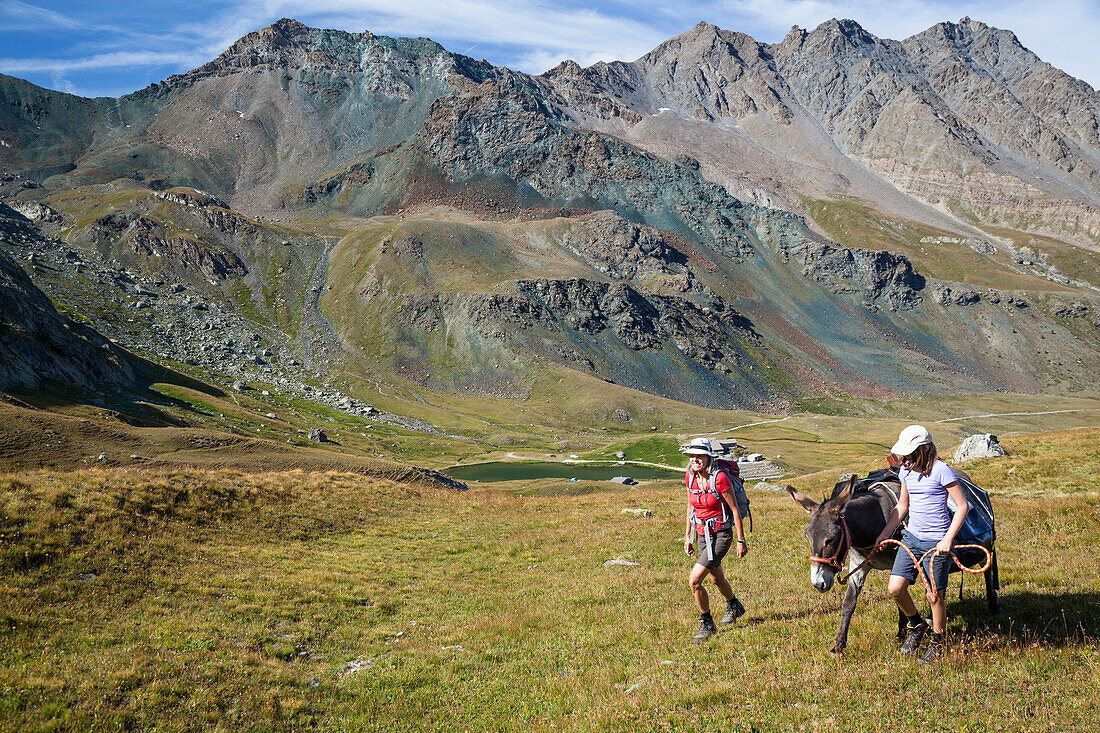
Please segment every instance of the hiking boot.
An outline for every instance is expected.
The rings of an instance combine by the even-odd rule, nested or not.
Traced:
[[[923,656],[917,660],[919,664],[930,664],[937,661],[946,654],[946,646],[943,634],[938,634],[932,633],[930,642]]]
[[[700,628],[692,639],[695,643],[700,644],[706,641],[709,637],[717,634],[718,630],[712,618],[708,613],[701,621]]]
[[[729,624],[734,622],[740,617],[744,615],[746,611],[744,607],[739,600],[735,597],[727,601],[726,611],[721,621],[722,624]]]
[[[928,624],[922,619],[919,624],[915,625],[911,624],[907,626],[905,638],[900,648],[900,653],[904,655],[912,655],[917,651],[924,637],[927,633],[929,629]]]

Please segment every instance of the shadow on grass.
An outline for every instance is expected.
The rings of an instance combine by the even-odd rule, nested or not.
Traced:
[[[988,612],[984,595],[971,597],[948,604],[948,617],[958,616],[966,620],[967,628],[962,637],[972,640],[982,637],[995,637],[1005,642],[1015,642],[1025,645],[1038,643],[1048,645],[1061,646],[1094,641],[1100,637],[1100,593],[1085,592],[1051,593],[1021,592],[1000,595],[1001,611],[993,616]]]
[[[171,407],[184,413],[195,413],[195,407],[185,401],[154,391],[151,386],[156,383],[165,383],[187,388],[217,398],[227,397],[223,390],[166,367],[126,352],[134,367],[139,379],[129,388],[94,392],[52,379],[46,379],[41,387],[34,389],[12,389],[9,393],[27,406],[48,411],[80,405],[90,405],[109,410],[122,422],[135,427],[185,427],[188,423],[160,408]]]

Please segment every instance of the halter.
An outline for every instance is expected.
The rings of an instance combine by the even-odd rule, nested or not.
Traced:
[[[842,571],[845,560],[852,546],[851,534],[844,515],[843,511],[838,517],[843,533],[843,540],[832,557],[826,558],[815,556],[810,557],[811,562],[816,562],[830,566],[838,571]],[[892,494],[889,484],[894,482],[876,481],[868,487],[867,492],[873,491],[881,486],[887,489],[887,493]],[[842,582],[846,582],[846,578]]]
[[[810,556],[810,561],[828,565],[839,571],[843,570],[843,565],[852,544],[850,532],[843,513],[839,515],[839,520],[843,533],[843,540],[832,557],[827,558],[816,556]]]

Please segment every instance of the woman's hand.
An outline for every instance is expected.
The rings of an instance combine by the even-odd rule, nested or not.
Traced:
[[[936,545],[936,556],[949,555],[953,545],[952,539],[945,537]]]
[[[685,538],[684,543],[684,550],[685,554],[692,557],[695,553],[694,547],[692,541],[689,539]]]
[[[748,547],[747,543],[743,540],[737,540],[737,556],[739,559],[743,557],[748,554]]]

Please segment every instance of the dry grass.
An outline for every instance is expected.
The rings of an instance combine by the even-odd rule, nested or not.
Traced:
[[[749,614],[703,648],[687,642],[696,622],[685,583],[689,564],[679,546],[683,498],[675,481],[619,491],[597,484],[551,498],[485,490],[461,493],[415,488],[349,474],[109,471],[19,473],[0,476],[0,720],[7,729],[73,728],[419,730],[605,729],[864,730],[1086,730],[1100,712],[1093,693],[1099,680],[1100,588],[1095,571],[1100,555],[1097,485],[1099,430],[1006,440],[1012,458],[969,465],[974,478],[993,491],[999,520],[1003,614],[989,618],[975,580],[968,578],[962,601],[953,579],[949,605],[952,654],[930,671],[897,658],[891,635],[895,615],[881,574],[869,581],[843,661],[828,658],[840,595],[820,595],[807,584],[802,511],[783,494],[753,493],[756,528],[749,557],[728,567]],[[816,496],[836,478],[823,474],[797,485]],[[622,507],[650,507],[653,517],[640,519],[620,514]],[[1084,474],[1062,479],[1070,450]],[[636,561],[636,566],[604,569],[606,559]],[[1034,493],[1056,483],[1054,494]]]

